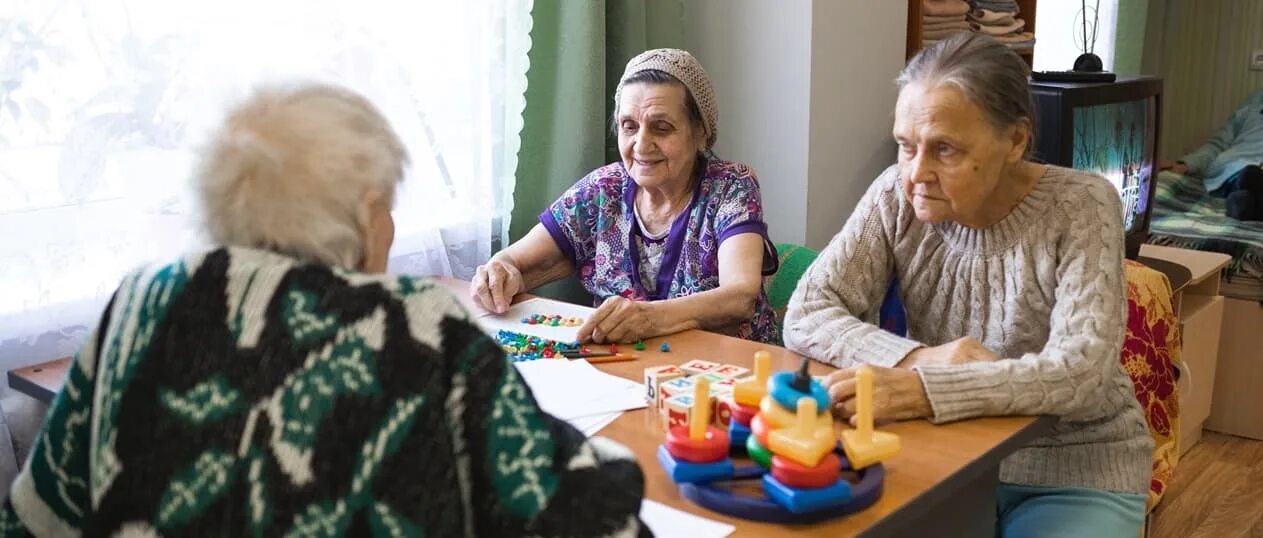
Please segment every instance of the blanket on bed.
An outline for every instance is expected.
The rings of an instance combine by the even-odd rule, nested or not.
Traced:
[[[1225,215],[1225,199],[1206,192],[1202,179],[1166,171],[1160,173],[1155,183],[1154,206],[1151,215],[1149,243],[1228,254],[1234,259],[1227,270],[1231,277],[1245,268],[1257,274],[1263,266],[1263,222],[1238,221]]]

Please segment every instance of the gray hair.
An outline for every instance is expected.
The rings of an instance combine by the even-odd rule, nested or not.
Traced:
[[[989,36],[971,32],[959,32],[921,51],[909,61],[896,80],[900,91],[913,84],[935,87],[944,84],[952,85],[983,110],[989,121],[997,128],[1008,128],[1024,119],[1030,122],[1033,138],[1036,118],[1034,101],[1028,82],[1030,71],[1029,66],[1013,50]]]
[[[205,148],[195,177],[208,235],[217,244],[260,248],[351,269],[358,268],[364,256],[361,207],[364,194],[376,188],[393,206],[395,189],[408,163],[407,151],[382,114],[362,96],[348,90],[324,84],[263,88],[231,111],[210,144]]]

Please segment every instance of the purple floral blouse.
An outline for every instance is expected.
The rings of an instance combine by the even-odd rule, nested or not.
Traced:
[[[573,263],[584,286],[599,302],[610,296],[617,295],[636,300],[658,300],[687,296],[719,287],[718,253],[720,244],[729,237],[745,233],[759,233],[765,240],[765,275],[775,271],[776,253],[767,237],[767,228],[762,217],[761,196],[755,172],[743,164],[712,159],[705,165],[688,210],[676,218],[666,239],[666,246],[653,295],[648,293],[640,280],[638,246],[633,234],[639,234],[634,213],[634,202],[637,185],[619,162],[598,168],[580,180],[540,215],[540,220],[562,251]],[[760,290],[751,319],[738,327],[733,336],[769,343],[777,342],[775,320],[764,290]]]

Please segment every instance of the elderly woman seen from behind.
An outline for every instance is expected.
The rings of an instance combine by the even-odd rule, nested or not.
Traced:
[[[715,159],[709,154],[717,138],[718,112],[711,83],[701,65],[688,53],[674,48],[647,51],[629,61],[615,94],[614,126],[622,162],[606,165],[586,175],[541,215],[539,223],[524,238],[494,256],[489,263],[477,270],[470,293],[483,308],[502,314],[515,294],[576,273],[587,290],[603,303],[579,331],[580,339],[598,342],[625,342],[697,328],[718,330],[744,338],[768,342],[777,340],[775,321],[762,286],[762,274],[775,271],[776,255],[767,238],[758,183],[753,171],[743,164]]]
[[[264,90],[233,111],[215,138],[195,175],[208,232],[219,247],[133,272],[124,281],[73,364],[28,461],[0,513],[0,526],[41,536],[114,535],[429,535],[433,536],[596,535],[647,533],[636,518],[644,486],[639,468],[626,450],[597,438],[589,440],[572,427],[543,413],[498,346],[470,323],[455,298],[423,279],[383,275],[393,235],[391,204],[407,160],[403,145],[380,113],[362,97],[342,89],[320,85]]]
[[[1098,176],[1028,161],[1025,157],[1032,140],[1034,113],[1026,64],[1010,49],[988,37],[965,32],[920,52],[901,73],[893,133],[899,148],[898,162],[877,178],[843,228],[803,277],[787,309],[785,338],[788,348],[842,368],[827,379],[836,414],[847,417],[855,413],[855,366],[864,362],[875,369],[875,415],[890,419],[927,418],[936,423],[996,415],[1053,415],[1058,419],[1051,432],[1008,457],[1001,465],[997,529],[1000,535],[1137,536],[1141,530],[1150,478],[1152,441],[1129,379],[1119,364],[1126,319],[1123,273],[1124,239],[1119,196],[1113,186]],[[911,338],[898,337],[861,320],[877,309],[892,277],[898,279]]]

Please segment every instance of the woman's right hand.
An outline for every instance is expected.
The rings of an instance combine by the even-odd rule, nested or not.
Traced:
[[[964,337],[951,342],[937,346],[919,348],[909,353],[897,366],[901,368],[911,368],[915,366],[935,366],[958,365],[973,362],[989,362],[999,360],[999,356],[994,352],[988,349],[975,339],[971,337]]]
[[[493,258],[486,264],[478,267],[470,286],[470,294],[476,304],[481,307],[496,314],[501,314],[508,310],[514,296],[523,290],[523,281],[521,272],[517,266],[506,260],[499,258]]]

